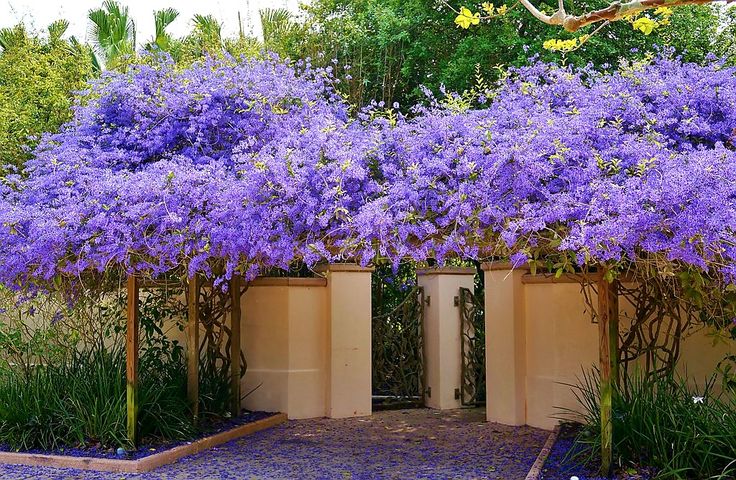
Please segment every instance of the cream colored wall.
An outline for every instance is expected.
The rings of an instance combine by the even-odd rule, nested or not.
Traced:
[[[526,378],[527,398],[527,424],[544,428],[552,428],[556,423],[560,411],[558,407],[577,409],[579,406],[570,387],[563,383],[576,384],[584,368],[588,370],[598,363],[598,334],[597,325],[591,323],[579,284],[571,283],[524,284],[526,316],[526,343],[527,373]],[[715,366],[728,352],[728,345],[720,344],[715,347],[707,329],[700,329],[689,334],[682,342],[681,358],[678,364],[678,371],[683,374],[692,382],[702,384],[706,378],[714,373]],[[631,305],[621,304],[621,329],[625,328],[626,310],[631,311]]]
[[[340,418],[371,415],[372,411],[372,357],[371,330],[372,326],[371,289],[371,269],[349,264],[335,264],[324,269],[328,279],[327,298],[327,378],[325,388],[327,415],[332,418]]]
[[[289,418],[311,418],[325,415],[324,386],[325,382],[326,322],[326,293],[325,282],[321,279],[258,279],[249,287],[242,299],[243,324],[241,342],[248,366],[241,388],[242,393],[252,392],[243,401],[244,407],[253,410],[281,411],[288,414]]]
[[[323,416],[327,413],[325,393],[327,350],[327,323],[326,287],[311,287],[291,288],[289,298],[289,371],[288,386],[289,390],[288,411],[290,418],[310,418]]]
[[[524,285],[524,302],[526,314],[526,424],[543,428],[552,428],[558,421],[553,417],[560,412],[554,407],[576,408],[577,404],[571,388],[563,383],[575,384],[584,369],[588,369],[598,363],[598,329],[586,315],[583,297],[578,284],[567,283],[563,284],[538,284]]]
[[[252,282],[242,301],[244,320],[242,336],[242,346],[249,365],[241,388],[244,393],[253,392],[244,399],[245,409],[281,411],[293,419],[327,416],[335,418],[371,415],[371,269],[342,264],[328,266],[324,271],[326,278],[301,279],[291,278],[261,278]]]
[[[496,270],[486,270],[485,275],[485,303],[486,329],[485,333],[486,345],[486,386],[487,390],[486,415],[488,420],[509,425],[524,425],[526,421],[526,347],[525,322],[516,320],[524,317],[525,313],[524,291],[521,282],[522,271]]]
[[[241,301],[241,346],[246,358],[247,370],[240,382],[244,408],[254,410],[277,411],[285,413],[292,419],[323,417],[347,417],[371,414],[372,401],[371,368],[371,269],[348,264],[338,264],[325,269],[326,278],[259,278],[251,282]],[[186,334],[178,330],[173,323],[164,327],[169,337],[186,346]],[[23,320],[32,325],[37,319],[31,318]]]
[[[241,346],[246,355],[247,369],[241,387],[242,394],[253,391],[243,401],[245,408],[253,410],[273,410],[283,412],[288,411],[289,321],[289,286],[250,286],[241,301],[243,320],[241,338]]]
[[[486,274],[487,356],[488,420],[511,424],[523,423],[548,430],[555,426],[563,409],[577,410],[579,406],[569,384],[576,384],[583,372],[598,364],[598,326],[592,323],[579,284],[574,282],[525,281],[523,273],[506,270],[487,270]],[[730,351],[736,353],[736,346],[718,345],[714,347],[706,329],[693,332],[683,340],[679,371],[699,383],[714,372],[715,365]],[[621,308],[622,328],[626,328],[625,322],[626,314],[632,307],[623,302]],[[523,413],[518,412],[521,401],[525,407]],[[523,386],[518,384],[519,378],[523,378]]]
[[[417,276],[418,284],[424,288],[425,299],[430,298],[429,305],[424,305],[424,350],[426,386],[430,388],[431,395],[427,396],[425,400],[427,407],[439,409],[461,408],[461,399],[455,397],[455,391],[461,389],[461,327],[459,306],[455,305],[455,299],[461,287],[472,290],[474,285],[475,268],[446,267],[418,271]]]

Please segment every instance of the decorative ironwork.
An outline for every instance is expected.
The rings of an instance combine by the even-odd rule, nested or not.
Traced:
[[[473,406],[485,405],[486,397],[485,335],[484,299],[482,295],[476,295],[469,289],[461,287],[459,291],[459,304],[461,328],[461,348],[462,356],[461,369],[462,383],[460,395],[462,405]]]
[[[372,318],[372,379],[374,403],[377,407],[406,406],[423,406],[425,389],[423,343],[424,292],[422,287],[414,287],[400,304],[390,312]]]

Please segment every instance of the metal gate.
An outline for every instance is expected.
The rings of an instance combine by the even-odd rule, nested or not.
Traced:
[[[425,377],[423,347],[424,289],[417,286],[412,289],[402,303],[388,313],[373,317],[372,322],[372,383],[374,407],[378,409],[383,408],[399,408],[424,405]]]
[[[483,296],[474,294],[470,289],[460,287],[459,292],[459,305],[461,328],[461,352],[462,356],[461,369],[461,403],[466,406],[476,406],[485,405],[486,397],[485,326],[484,303]]]

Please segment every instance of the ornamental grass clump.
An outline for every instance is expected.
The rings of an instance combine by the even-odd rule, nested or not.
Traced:
[[[16,369],[3,369],[0,373],[0,445],[11,450],[30,450],[57,451],[73,449],[96,449],[102,452],[120,447],[128,447],[126,420],[125,351],[121,348],[99,347],[81,351],[71,351],[63,362],[35,367],[26,373]],[[183,360],[158,366],[157,370],[142,370],[140,380],[140,420],[141,436],[145,442],[180,440],[192,438],[196,432],[186,398],[186,370]]]
[[[627,387],[614,394],[613,411],[614,452],[618,465],[624,468],[646,466],[657,467],[657,478],[686,479],[727,479],[736,477],[736,400],[732,394],[720,392],[713,377],[699,387],[672,373],[661,377],[649,376],[639,372],[626,379]],[[575,441],[580,448],[576,460],[594,461],[600,451],[600,432],[599,385],[597,372],[584,375],[580,384],[573,388],[583,410],[573,413],[581,415],[586,425]]]

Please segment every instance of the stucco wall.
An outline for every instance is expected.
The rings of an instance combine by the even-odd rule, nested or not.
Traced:
[[[515,315],[514,323],[523,325],[517,331],[521,337],[515,339],[510,333],[507,339],[497,338],[496,343],[523,344],[524,388],[516,390],[517,396],[496,391],[490,381],[488,386],[489,420],[505,421],[503,417],[493,418],[493,411],[513,410],[512,405],[520,400],[524,402],[524,424],[549,429],[556,425],[562,409],[577,409],[578,405],[571,389],[567,384],[575,384],[584,369],[588,370],[598,364],[598,326],[592,323],[579,284],[567,282],[525,282],[523,275],[509,275],[507,271],[487,272],[486,295],[497,303],[503,303],[509,294],[508,288],[493,288],[494,283],[508,286],[508,282],[516,282],[521,292],[523,308],[516,308],[510,315]],[[701,329],[690,334],[683,340],[681,359],[677,369],[694,381],[702,384],[705,378],[713,373],[716,365],[728,352],[729,346],[721,344],[714,347],[707,330]],[[489,378],[509,373],[509,365],[491,353],[488,357]],[[631,306],[622,301],[621,308],[622,329],[626,328],[625,317]],[[732,344],[730,350],[736,351]]]
[[[242,347],[246,355],[248,367],[242,386],[242,393],[252,392],[244,400],[244,407],[255,410],[275,410],[288,413],[289,418],[311,418],[325,415],[325,379],[327,342],[326,323],[326,283],[321,279],[258,279],[250,286],[242,299],[243,322]]]

